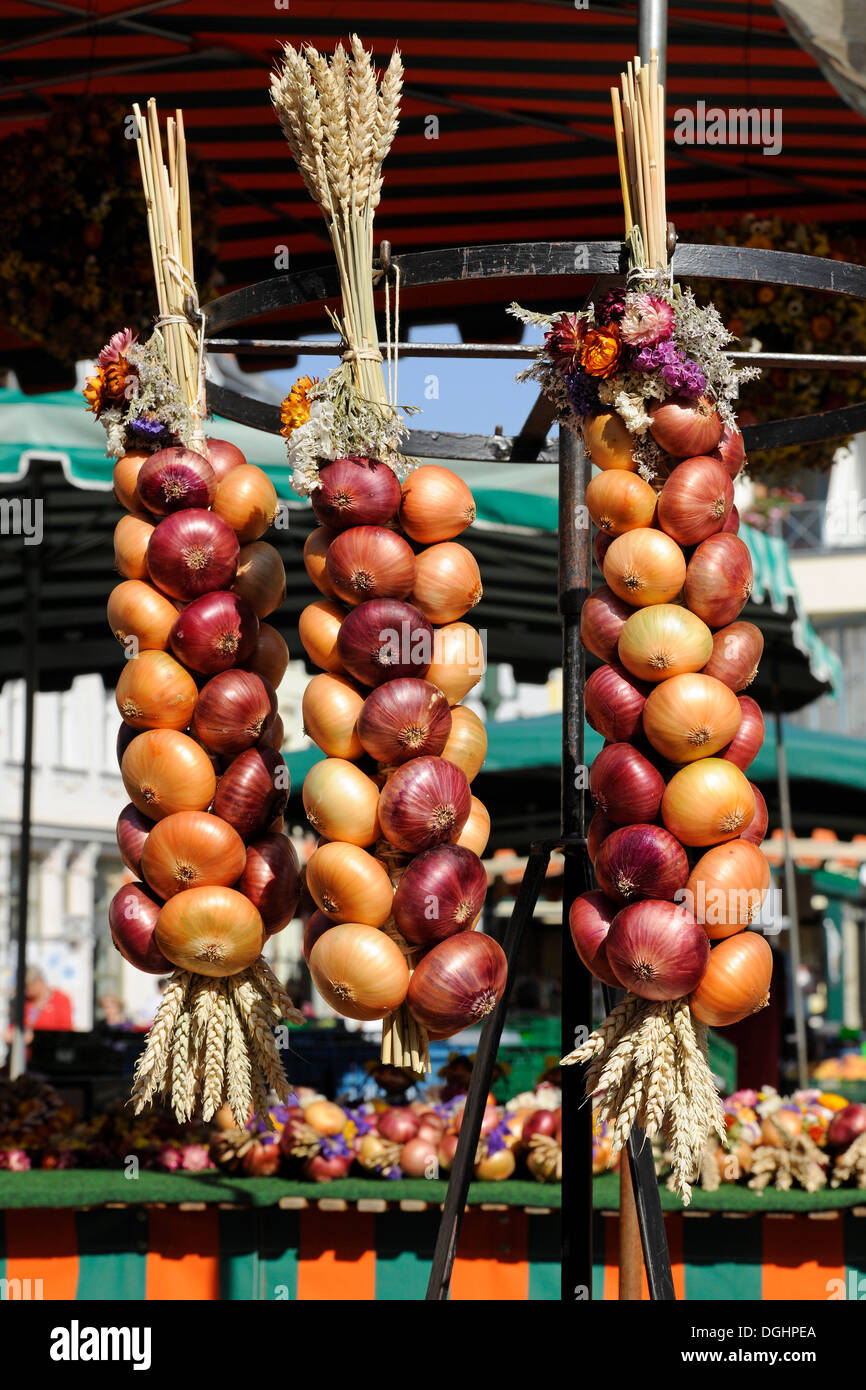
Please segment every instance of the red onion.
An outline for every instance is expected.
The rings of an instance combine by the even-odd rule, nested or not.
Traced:
[[[732,762],[742,770],[746,771],[757,755],[763,743],[765,735],[765,724],[760,707],[751,697],[741,694],[738,698],[742,713],[740,726],[731,742],[715,755]]]
[[[680,397],[671,397],[650,408],[651,423],[650,431],[657,444],[675,459],[684,459],[707,454],[719,444],[722,434],[722,422],[710,401],[703,397],[697,400]]]
[[[227,441],[214,438],[207,440],[208,457],[217,485],[233,468],[246,464],[247,460],[239,448]]]
[[[328,549],[325,569],[330,586],[339,598],[352,605],[375,598],[404,598],[411,592],[415,582],[415,556],[408,542],[393,530],[375,526],[355,526],[335,536]]]
[[[123,721],[118,730],[116,742],[116,758],[119,767],[122,763],[123,757],[129,745],[140,731]]]
[[[404,851],[415,852],[457,839],[468,818],[472,800],[469,783],[464,772],[455,765],[439,757],[426,756],[413,759],[391,774],[380,793],[378,811],[382,831],[391,844]]]
[[[590,859],[593,864],[603,840],[616,828],[615,823],[598,810],[591,818],[587,832],[587,849]]]
[[[614,742],[631,740],[640,732],[642,711],[651,686],[635,678],[619,664],[611,663],[599,667],[587,680],[585,688],[585,709],[587,722],[606,739]]]
[[[142,465],[137,478],[137,489],[140,500],[147,509],[160,516],[186,508],[208,508],[215,498],[216,478],[209,462],[202,455],[184,447],[173,446],[156,452]]]
[[[265,1135],[260,1139],[256,1140],[250,1148],[244,1153],[241,1164],[244,1175],[254,1177],[270,1177],[278,1173],[281,1163],[281,1153],[277,1136],[273,1135]]]
[[[245,869],[234,887],[249,899],[260,913],[268,937],[284,928],[295,915],[301,891],[300,869],[296,852],[290,840],[283,834],[265,834],[248,845]]]
[[[213,676],[201,689],[194,709],[191,729],[194,736],[206,750],[217,754],[233,756],[256,743],[268,733],[277,715],[277,696],[270,682],[253,672],[232,669]]]
[[[706,456],[688,457],[676,467],[665,482],[658,499],[657,517],[659,526],[679,544],[686,547],[698,544],[721,529],[733,504],[733,484],[727,471],[722,464]]]
[[[317,909],[309,918],[306,923],[304,929],[302,947],[302,954],[308,963],[310,954],[316,942],[334,923],[325,913]]]
[[[500,1118],[497,1105],[489,1099],[482,1114],[480,1133],[482,1137],[493,1130],[499,1122]],[[457,1111],[452,1121],[455,1131],[459,1134],[466,1115],[465,1105]]]
[[[154,932],[162,903],[144,883],[138,882],[123,885],[114,896],[109,907],[109,924],[113,943],[122,956],[137,969],[149,974],[170,975],[174,968],[157,947]]]
[[[433,683],[417,678],[390,679],[375,689],[367,696],[357,720],[358,737],[366,752],[382,764],[401,764],[416,756],[427,755],[438,756],[444,748],[451,730],[452,720],[451,711],[445,694]]]
[[[540,1135],[553,1137],[556,1131],[557,1125],[556,1115],[554,1111],[546,1109],[538,1109],[527,1116],[523,1123],[521,1134],[521,1141],[524,1146],[528,1146],[530,1139],[535,1135]],[[618,982],[613,986],[618,988]]]
[[[713,629],[728,625],[737,618],[752,592],[753,570],[749,547],[736,535],[728,533],[711,536],[698,545],[687,566],[684,594],[687,607]]]
[[[749,784],[755,797],[756,811],[753,819],[740,838],[756,845],[760,846],[765,838],[768,826],[768,809],[765,799],[759,788],[751,781]]]
[[[116,835],[119,852],[124,863],[137,877],[141,877],[141,855],[145,842],[154,822],[143,814],[130,802],[123,809],[118,818],[116,829]]]
[[[303,1173],[305,1178],[317,1182],[327,1182],[345,1177],[353,1163],[353,1157],[336,1155],[328,1157],[320,1153],[306,1159],[303,1164]]]
[[[471,928],[483,905],[487,889],[487,875],[481,860],[471,850],[452,844],[444,844],[420,854],[408,865],[397,887],[393,901],[393,915],[402,934],[411,944],[427,947],[456,933]]]
[[[685,887],[689,877],[689,865],[685,850],[670,832],[661,827],[647,824],[635,824],[619,828],[605,839],[598,852],[594,865],[595,875],[602,892],[615,901],[622,904],[645,898],[673,900],[677,890]]]
[[[658,1000],[674,1000],[689,994],[700,983],[709,962],[710,948],[706,932],[683,906],[667,901],[648,899],[623,908],[613,920],[606,943],[608,961],[623,987],[642,998]]]
[[[278,752],[265,746],[246,749],[232,761],[218,782],[213,804],[213,813],[233,826],[246,842],[258,835],[285,810],[289,792],[289,774],[284,760]]]
[[[259,621],[251,605],[237,594],[221,590],[206,594],[188,604],[176,620],[170,634],[170,644],[176,657],[191,669],[203,674],[213,674],[234,667],[247,659],[253,651],[258,639]]]
[[[605,555],[614,538],[613,535],[598,529],[593,541],[593,555],[598,568],[602,568]]]
[[[651,762],[628,743],[618,742],[603,747],[594,760],[590,772],[589,787],[594,804],[617,824],[648,823],[656,818],[664,790],[664,779]]]
[[[380,1114],[378,1120],[378,1132],[384,1138],[394,1143],[405,1144],[417,1135],[420,1125],[420,1119],[412,1110],[402,1107],[392,1107]]]
[[[616,903],[597,890],[582,893],[572,904],[569,915],[569,923],[572,939],[579,958],[592,975],[614,988],[620,988],[619,981],[608,964],[606,952],[606,941],[610,926],[619,909]]]
[[[582,606],[580,621],[580,637],[582,645],[602,661],[610,663],[617,661],[619,637],[626,621],[635,610],[618,596],[606,585],[602,585],[592,591]]]
[[[438,1159],[437,1154],[438,1138],[432,1138],[428,1135],[422,1135],[420,1131],[418,1135],[403,1146],[399,1158],[399,1166],[405,1177],[412,1178],[421,1178],[438,1175]]]
[[[393,471],[385,464],[377,460],[353,456],[335,460],[319,471],[320,486],[313,492],[311,500],[314,512],[321,523],[337,531],[360,525],[380,525],[389,521],[396,515],[402,500],[401,486]]]
[[[866,1105],[859,1103],[851,1103],[835,1113],[827,1132],[827,1145],[833,1150],[845,1150],[862,1134],[866,1131]]]
[[[737,621],[713,633],[713,650],[710,659],[703,668],[703,674],[715,677],[737,693],[751,684],[757,674],[759,661],[763,652],[764,640],[760,629],[750,622]]]
[[[414,1017],[434,1037],[449,1037],[467,1027],[478,1024],[493,1010],[505,986],[509,965],[502,948],[490,937],[477,932],[462,932],[439,943],[422,958],[412,973],[406,1002]]]
[[[726,468],[732,480],[736,478],[746,461],[745,448],[742,434],[737,426],[725,423],[722,428],[721,438],[718,445],[710,452],[710,456],[719,460]]]
[[[729,514],[722,528],[722,534],[732,534],[736,535],[739,531],[740,525],[740,515],[737,506],[733,505]]]
[[[199,508],[188,508],[164,518],[155,528],[147,547],[146,561],[150,578],[162,592],[175,599],[190,600],[211,591],[229,588],[234,581],[239,557],[239,543],[233,530],[213,512]]]
[[[433,627],[414,606],[395,599],[376,599],[361,604],[347,614],[340,627],[337,640],[337,649],[346,671],[366,686],[377,686],[390,679],[404,677],[423,677],[432,661],[433,649]]]

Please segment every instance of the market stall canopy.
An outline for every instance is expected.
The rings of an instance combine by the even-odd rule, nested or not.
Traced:
[[[622,218],[608,90],[612,74],[635,52],[637,6],[591,4],[577,9],[569,0],[527,2],[350,0],[335,6],[304,0],[267,7],[239,7],[231,0],[93,1],[86,12],[14,1],[5,7],[0,114],[5,134],[29,140],[50,121],[59,99],[109,97],[126,105],[153,94],[164,112],[182,105],[191,149],[212,172],[218,205],[218,261],[227,289],[253,284],[273,273],[277,248],[287,246],[295,272],[331,258],[325,227],[294,171],[267,94],[269,74],[284,41],[308,41],[324,52],[356,30],[382,65],[398,42],[408,69],[400,132],[390,157],[376,232],[399,252],[455,244],[621,236]],[[722,6],[670,5],[667,86],[670,136],[679,111],[765,109],[784,115],[780,146],[767,158],[761,144],[668,144],[667,208],[681,233],[751,212],[801,214],[801,208],[818,208],[823,221],[862,221],[866,165],[866,127],[786,27],[770,0],[729,0]],[[404,325],[454,318],[467,338],[502,338],[509,333],[498,284],[465,280],[404,294]],[[514,297],[535,304],[577,300],[578,286],[542,278],[513,284]],[[293,335],[322,328],[321,307],[305,305],[286,313]],[[0,360],[12,360],[23,381],[27,345],[4,331],[0,338]],[[129,250],[148,258],[143,216]]]
[[[38,655],[41,689],[65,688],[79,671],[99,671],[110,686],[117,678],[118,650],[105,621],[105,603],[114,581],[112,534],[120,513],[111,491],[112,464],[104,455],[104,434],[75,392],[35,397],[0,390],[0,681],[22,675],[26,637],[22,618],[27,575],[38,568],[41,591]],[[560,619],[557,610],[557,467],[553,464],[455,463],[450,465],[466,477],[476,496],[479,520],[463,537],[477,557],[484,579],[485,594],[472,620],[487,632],[487,662],[511,664],[518,680],[544,682],[560,662]],[[762,627],[766,653],[753,691],[760,704],[772,709],[771,681],[777,685],[783,709],[797,709],[833,687],[839,676],[839,659],[819,640],[803,611],[784,542],[744,527],[741,533],[751,549],[755,573],[753,596],[742,615]],[[217,419],[211,432],[236,443],[251,461],[267,469],[286,505],[287,527],[273,529],[268,538],[280,551],[287,569],[287,600],[270,621],[282,631],[294,656],[304,655],[297,634],[297,615],[315,597],[302,560],[303,543],[313,523],[310,506],[291,492],[282,439]],[[42,503],[30,516],[28,498]]]

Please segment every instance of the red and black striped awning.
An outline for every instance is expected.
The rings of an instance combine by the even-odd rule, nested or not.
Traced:
[[[227,290],[272,276],[275,245],[288,244],[293,271],[331,259],[322,220],[297,178],[268,99],[268,75],[284,41],[310,42],[324,51],[356,29],[381,64],[399,41],[408,75],[400,133],[386,167],[385,195],[377,217],[378,236],[390,238],[395,250],[500,241],[617,237],[622,224],[608,89],[637,44],[637,4],[596,1],[579,10],[571,0],[346,0],[346,4],[307,0],[90,0],[87,6],[50,0],[6,0],[0,58],[0,132],[22,131],[49,118],[58,97],[110,94],[127,102],[155,95],[162,110],[183,106],[189,140],[218,179],[221,265]],[[844,223],[866,219],[866,123],[827,82],[812,57],[797,46],[769,0],[692,0],[670,7],[668,65],[668,133],[680,107],[765,108],[782,110],[783,145],[775,158],[749,147],[668,146],[668,210],[682,234],[747,210]],[[407,320],[449,316],[499,338],[508,332],[497,283],[473,282],[407,295]],[[322,325],[317,309],[291,314],[295,330]],[[544,298],[545,285],[533,282],[532,301]]]

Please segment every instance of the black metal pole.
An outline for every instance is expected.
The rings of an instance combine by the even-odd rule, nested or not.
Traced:
[[[566,850],[563,879],[561,1044],[563,1057],[574,1049],[579,1029],[592,1030],[592,978],[579,962],[570,936],[569,913],[575,898],[589,887],[589,864],[585,848],[585,790],[587,783],[584,747],[584,655],[579,633],[581,608],[591,585],[590,525],[584,497],[591,467],[581,441],[563,424],[559,437],[559,607],[562,618],[562,748],[561,829]],[[592,1298],[592,1109],[584,1100],[584,1068],[562,1068],[562,1250],[561,1295],[564,1302]]]
[[[21,821],[19,843],[16,963],[16,976],[10,1061],[10,1075],[12,1079],[26,1071],[25,1016],[25,983],[27,952],[29,884],[31,853],[32,786],[35,718],[35,699],[38,686],[38,617],[40,590],[40,564],[38,556],[38,545],[22,546],[25,589],[22,637],[24,652],[24,736],[22,755]],[[41,464],[37,461],[30,461],[29,494],[32,505],[41,504]]]
[[[550,844],[532,846],[516,901],[501,944],[508,962],[508,973],[505,988],[497,1006],[484,1025],[471,1076],[455,1155],[438,1231],[426,1297],[427,1301],[447,1301],[452,1270],[495,1062],[526,927],[532,918],[550,858]]]

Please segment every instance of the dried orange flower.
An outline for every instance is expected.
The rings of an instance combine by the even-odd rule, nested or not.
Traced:
[[[102,368],[98,368],[95,376],[87,378],[83,393],[85,399],[88,403],[87,409],[98,416],[105,407],[106,403],[106,389],[105,376]]]
[[[281,404],[281,434],[288,439],[293,432],[310,418],[310,392],[318,382],[319,378],[301,377],[294,383],[289,394]]]
[[[607,379],[615,374],[621,354],[620,328],[618,324],[613,323],[607,326],[590,329],[586,333],[581,354],[581,364],[588,375]]]

